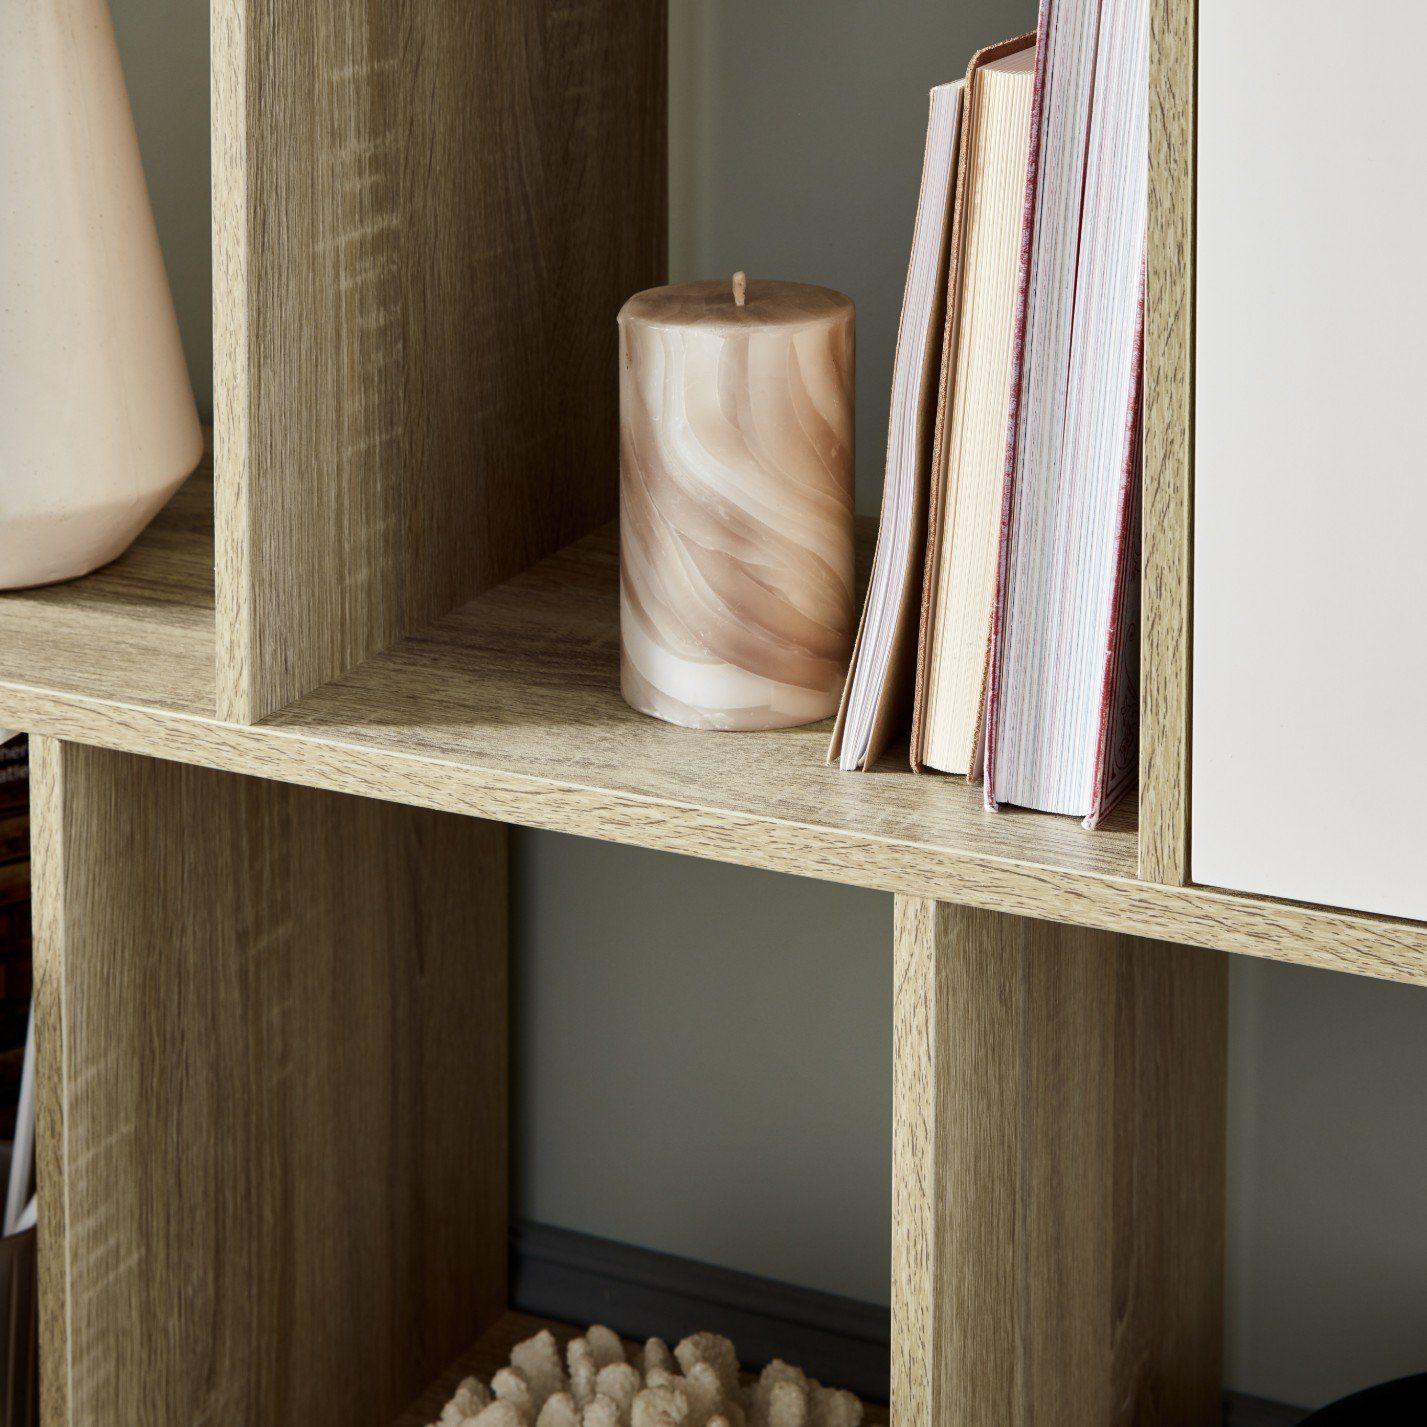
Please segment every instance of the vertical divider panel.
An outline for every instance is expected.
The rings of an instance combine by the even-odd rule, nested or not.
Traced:
[[[505,1309],[508,1222],[506,836],[502,826],[41,739],[35,741],[37,968],[41,1105],[41,1340],[44,1427],[116,1423],[301,1423],[316,1427],[381,1427]]]
[[[1028,1427],[1037,1422],[1079,1427],[1208,1427],[1219,1422],[1221,1382],[1227,984],[1225,955],[919,899],[897,897],[895,930],[892,1413],[894,1427]]]
[[[1193,445],[1194,226],[1197,0],[1151,0],[1149,229],[1145,355],[1144,543],[1142,596],[1141,775],[1139,822],[1141,878],[1171,886],[1189,883]]]
[[[62,1068],[65,1057],[63,1002],[66,925],[64,913],[65,851],[63,832],[63,745],[52,738],[29,738],[30,769],[34,1006],[38,1066],[36,1112],[36,1177],[38,1193],[39,1344],[41,1373],[40,1427],[69,1427],[69,1269]]]
[[[254,722],[614,516],[617,486],[617,310],[629,293],[662,280],[666,262],[666,0],[340,0],[296,7],[281,0],[213,0],[216,505],[219,717]]]

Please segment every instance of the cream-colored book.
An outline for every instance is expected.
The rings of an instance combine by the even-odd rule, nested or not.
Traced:
[[[933,517],[930,525],[912,759],[915,766],[979,777],[988,656],[996,587],[1000,521],[1013,377],[1013,365],[1036,58],[1036,47],[1028,43],[973,67],[967,83],[960,246],[953,324],[945,349],[944,406],[933,469]]]

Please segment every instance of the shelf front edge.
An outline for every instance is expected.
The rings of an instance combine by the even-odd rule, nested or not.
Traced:
[[[943,846],[690,804],[649,795],[318,738],[292,729],[228,724],[189,715],[13,685],[0,685],[0,724],[42,735],[226,771],[857,886],[1404,982],[1427,985],[1427,925],[1192,886],[1175,887],[992,856],[967,848]]]

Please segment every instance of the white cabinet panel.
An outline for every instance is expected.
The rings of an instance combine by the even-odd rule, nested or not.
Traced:
[[[1426,6],[1419,0],[1201,0],[1200,60],[1192,868],[1201,883],[1427,919],[1427,159]]]

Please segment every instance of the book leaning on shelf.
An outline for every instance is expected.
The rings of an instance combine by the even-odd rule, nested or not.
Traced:
[[[1139,423],[1145,217],[1148,15],[1144,0],[1042,0],[1037,32],[978,53],[962,86],[940,300],[912,279],[932,246],[925,234],[939,189],[925,170],[894,385],[884,508],[871,584],[830,756],[845,770],[866,769],[905,734],[913,767],[984,781],[987,806],[1018,805],[1100,821],[1131,785],[1137,758]],[[918,368],[910,341],[937,307],[945,314],[935,348]],[[942,163],[943,143],[929,134],[925,164]],[[931,431],[930,440],[910,441],[906,431]]]

